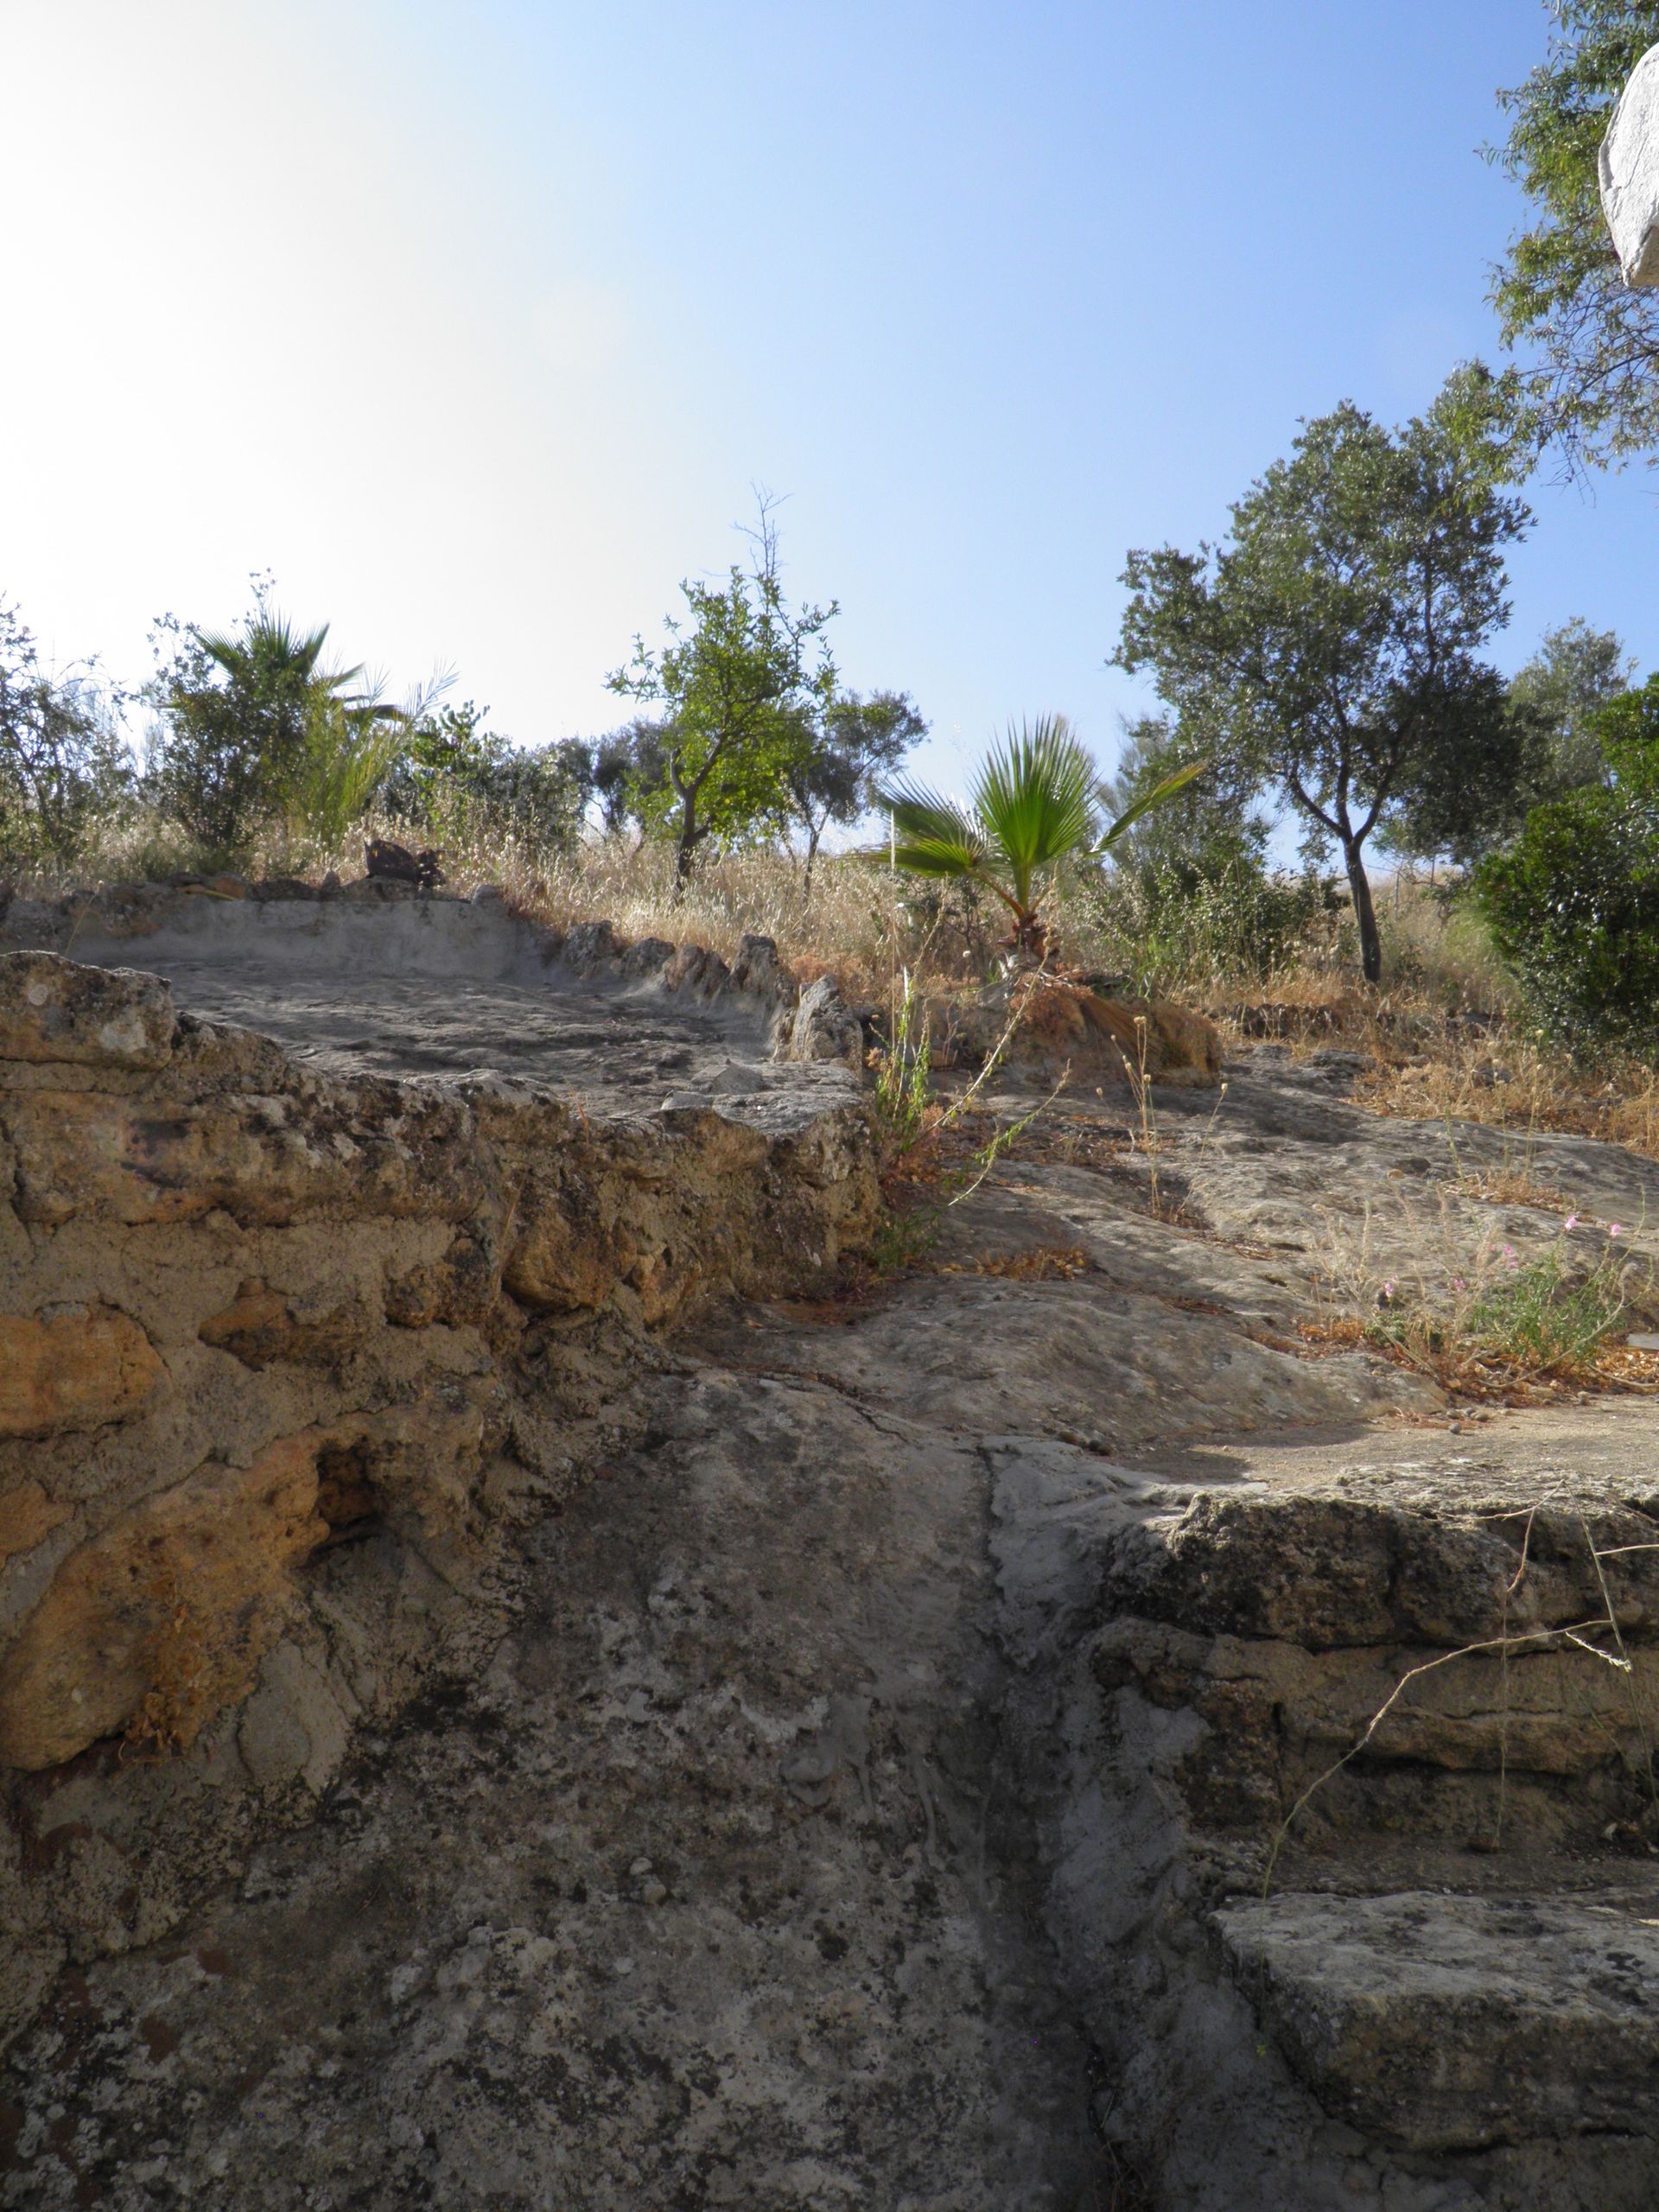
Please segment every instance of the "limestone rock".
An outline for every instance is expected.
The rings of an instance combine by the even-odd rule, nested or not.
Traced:
[[[139,1069],[160,1068],[169,1058],[176,1021],[170,992],[162,978],[133,971],[89,967],[43,950],[0,953],[0,1060],[99,1065]]]
[[[807,986],[801,995],[788,1028],[785,1058],[799,1062],[840,1061],[855,1069],[862,1068],[864,1047],[861,1024],[842,1001],[834,977],[823,975]]]
[[[326,1540],[328,1526],[317,1514],[317,1456],[327,1435],[313,1430],[280,1440],[243,1469],[211,1463],[176,1485],[144,1500],[69,1556],[0,1662],[0,1761],[31,1770],[54,1765],[99,1738],[140,1721],[152,1738],[167,1744],[191,1742],[205,1718],[246,1686],[289,1600],[288,1568]]]
[[[1230,1906],[1218,1916],[1234,1969],[1245,1986],[1262,1993],[1264,2011],[1299,2072],[1339,2114],[1419,2152],[1470,2151],[1516,2138],[1611,2132],[1650,2136],[1659,2126],[1659,2018],[1652,1999],[1659,1981],[1659,1938],[1649,1891],[1604,1889],[1563,1899],[1485,1898],[1408,1892],[1376,1899],[1298,1895]]]
[[[609,921],[601,920],[575,925],[564,938],[560,957],[563,964],[580,974],[589,975],[619,960],[623,950]]]
[[[1069,977],[1040,975],[1020,976],[983,989],[930,1000],[926,1011],[935,1057],[941,1065],[978,1068],[1001,1046],[1003,1068],[1055,1082],[1068,1067],[1075,1082],[1118,1086],[1143,1075],[1150,1083],[1179,1087],[1211,1087],[1220,1080],[1222,1052],[1219,1034],[1205,1016],[1166,1002],[1108,999]]]
[[[257,1277],[245,1281],[232,1304],[203,1320],[198,1332],[202,1342],[229,1352],[256,1372],[275,1362],[334,1363],[360,1342],[370,1325],[369,1316],[359,1307],[332,1308],[308,1314],[296,1312],[293,1301],[270,1288]]]
[[[725,989],[731,979],[731,969],[715,952],[691,944],[679,946],[667,963],[663,976],[668,989],[712,1000]]]
[[[50,1498],[39,1481],[27,1479],[0,1493],[0,1567],[11,1559],[28,1553],[69,1516],[71,1508]]]
[[[1615,109],[1599,155],[1599,175],[1603,208],[1618,257],[1624,283],[1635,288],[1659,285],[1659,47],[1653,47],[1639,60]]]
[[[86,1429],[131,1414],[150,1397],[162,1376],[162,1363],[144,1332],[127,1314],[105,1308],[79,1308],[45,1318],[0,1314],[0,1436],[46,1436],[67,1430]]]

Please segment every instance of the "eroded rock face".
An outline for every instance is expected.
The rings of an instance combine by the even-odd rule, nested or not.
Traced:
[[[1525,1255],[1617,1247],[1645,1281],[1659,1169],[1607,1146],[1528,1140],[1560,1210],[1510,1201],[1502,1133],[1375,1120],[1341,1102],[1353,1056],[1258,1052],[1226,1096],[1075,1094],[943,1223],[923,1261],[872,1299],[784,1298],[866,1219],[868,1131],[841,1066],[768,1058],[798,1010],[758,940],[724,964],[590,933],[592,992],[355,973],[282,998],[283,1047],[230,1027],[269,978],[188,968],[216,1020],[178,1015],[166,1065],[15,1061],[0,1096],[0,1303],[41,1346],[123,1316],[157,1362],[146,1395],[0,1444],[0,1711],[35,1767],[9,1777],[0,2018],[20,2022],[0,2102],[0,2193],[21,2212],[340,2203],[494,2212],[504,2203],[1059,2212],[1124,2200],[1209,2212],[1649,2212],[1656,2139],[1649,1747],[1659,1675],[1659,1502],[1649,1401],[1455,1421],[1439,1386],[1358,1346],[1328,1354],[1298,1333],[1352,1255],[1427,1276],[1498,1236]],[[410,892],[345,905],[460,964],[477,939]],[[314,893],[270,888],[234,905],[248,938],[306,945]]]
[[[161,979],[152,975],[86,966],[48,951],[9,954],[4,988],[0,994],[0,1059],[148,1069],[163,1066],[170,1055],[175,1022],[170,995]]]
[[[581,1481],[631,1420],[629,1393],[655,1358],[651,1333],[715,1296],[798,1286],[868,1233],[875,1204],[871,1128],[850,1084],[646,1114],[482,1073],[426,1082],[308,1071],[272,1040],[179,1012],[162,980],[29,950],[0,956],[0,1764],[26,1777],[84,1757],[108,1773],[98,1841],[50,1853],[10,1896],[27,1938],[0,1981],[0,2008],[23,2002],[66,1939],[92,1951],[162,1925],[259,1802],[322,1788],[364,1717],[390,1713],[499,1619],[487,1592],[508,1530]],[[106,1870],[113,1839],[140,1800],[158,1878],[122,1886]],[[27,1785],[16,1784],[14,1839],[31,1834]],[[593,932],[585,956],[611,964],[617,949]],[[756,989],[783,989],[755,948]],[[706,965],[694,986],[727,988]]]
[[[162,1377],[162,1364],[143,1331],[126,1314],[110,1307],[79,1307],[44,1316],[0,1315],[0,1437],[42,1437],[65,1431],[90,1429],[134,1414],[153,1395]]]

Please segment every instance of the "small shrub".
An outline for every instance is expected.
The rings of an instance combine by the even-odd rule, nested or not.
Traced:
[[[100,683],[90,667],[55,676],[41,668],[35,639],[12,608],[0,603],[0,861],[14,867],[67,862],[128,805],[132,785],[131,766],[118,728],[121,696]]]
[[[1478,873],[1478,895],[1499,952],[1512,965],[1530,1009],[1546,1034],[1580,1053],[1619,1048],[1649,1053],[1659,1049],[1659,677],[1602,709],[1594,720],[1613,772],[1611,785],[1589,786],[1532,811],[1514,846],[1487,861]]]
[[[1574,1384],[1597,1381],[1603,1356],[1626,1315],[1612,1230],[1607,1249],[1586,1274],[1568,1268],[1563,1236],[1531,1260],[1522,1261],[1510,1245],[1486,1245],[1440,1295],[1413,1295],[1391,1281],[1378,1292],[1378,1312],[1356,1332],[1366,1342],[1431,1376],[1446,1387],[1474,1395],[1537,1382]]]

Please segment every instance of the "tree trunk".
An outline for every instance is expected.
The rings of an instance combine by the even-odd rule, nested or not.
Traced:
[[[805,856],[803,881],[803,904],[810,902],[814,864],[819,840],[819,831],[812,829],[809,833],[809,841]]]
[[[688,793],[683,799],[682,822],[677,843],[675,876],[672,903],[678,904],[683,897],[692,871],[696,845],[700,841],[700,831],[696,822],[695,797]]]
[[[1344,843],[1344,861],[1359,937],[1363,971],[1365,980],[1375,986],[1380,980],[1382,966],[1381,941],[1370,883],[1365,870],[1360,845],[1357,842]]]

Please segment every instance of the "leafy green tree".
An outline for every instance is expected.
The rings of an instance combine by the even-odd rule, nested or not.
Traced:
[[[1366,841],[1432,781],[1445,789],[1446,764],[1497,751],[1516,736],[1502,713],[1502,688],[1476,654],[1508,616],[1503,549],[1529,526],[1528,510],[1498,487],[1513,466],[1512,427],[1502,391],[1478,365],[1456,372],[1424,416],[1392,432],[1350,402],[1306,424],[1289,460],[1276,462],[1231,510],[1231,542],[1188,555],[1173,547],[1130,552],[1123,578],[1130,594],[1114,660],[1128,671],[1149,670],[1183,732],[1236,784],[1273,787],[1300,817],[1310,853],[1338,848],[1350,886],[1366,978],[1380,979],[1382,953],[1365,861]]]
[[[0,859],[26,861],[48,858],[60,862],[73,857],[98,822],[120,810],[134,786],[131,762],[119,730],[122,695],[101,683],[90,665],[57,677],[41,667],[35,640],[13,607],[0,601]]]
[[[1150,810],[1165,804],[1203,771],[1204,762],[1185,764],[1103,825],[1097,804],[1098,768],[1063,715],[1052,715],[1013,728],[981,765],[967,808],[906,779],[882,789],[878,796],[893,817],[892,857],[910,873],[973,883],[1004,903],[1013,921],[1007,945],[1019,956],[1041,962],[1052,948],[1052,933],[1039,906],[1062,862],[1080,855],[1102,856]]]
[[[653,652],[637,636],[631,661],[606,679],[613,692],[663,710],[658,726],[664,779],[653,787],[636,777],[630,785],[628,803],[645,827],[670,836],[675,844],[677,892],[683,889],[705,840],[739,841],[777,817],[786,767],[799,739],[800,716],[825,711],[836,695],[836,670],[823,634],[838,606],[791,607],[783,591],[772,505],[763,499],[751,569],[733,565],[723,585],[685,580],[686,617],[664,619],[670,642]]]
[[[662,794],[670,789],[666,756],[668,736],[665,723],[641,715],[595,741],[591,748],[592,794],[599,807],[601,828],[607,836],[619,835],[632,825],[644,836],[652,820],[659,820],[663,812]]]
[[[1256,804],[1260,788],[1252,778],[1240,778],[1235,763],[1225,772],[1213,767],[1134,824],[1112,849],[1116,868],[1163,880],[1178,897],[1195,890],[1201,884],[1262,869],[1272,824]],[[1123,812],[1194,755],[1195,747],[1166,715],[1145,715],[1127,725],[1116,771],[1099,785],[1099,799],[1109,815]]]
[[[805,838],[803,890],[810,898],[815,858],[825,830],[832,823],[850,828],[876,804],[881,778],[891,775],[929,728],[906,692],[877,691],[866,699],[855,692],[837,692],[815,713],[803,713],[798,721],[796,746],[785,754],[781,768],[782,824],[786,830],[799,830]]]
[[[1609,767],[1609,781],[1585,785],[1531,811],[1516,843],[1483,864],[1475,888],[1498,950],[1515,969],[1541,1022],[1556,1036],[1580,1048],[1609,1043],[1649,1051],[1659,1049],[1659,677],[1604,705],[1592,723]]]
[[[1600,204],[1597,157],[1614,105],[1641,55],[1659,40],[1659,5],[1653,0],[1553,0],[1557,28],[1545,58],[1520,85],[1498,95],[1511,120],[1509,135],[1496,158],[1532,200],[1536,219],[1515,238],[1495,275],[1493,295],[1505,341],[1533,357],[1524,381],[1537,436],[1558,441],[1573,461],[1613,465],[1659,445],[1659,293],[1624,287]]]
[[[145,695],[158,715],[145,779],[147,795],[212,853],[229,857],[244,850],[261,823],[291,811],[308,777],[315,778],[317,749],[339,751],[340,734],[405,718],[404,710],[385,704],[374,686],[361,691],[362,668],[331,669],[322,665],[329,626],[302,632],[269,606],[269,578],[254,578],[255,604],[237,634],[207,632],[184,625],[170,614],[159,618],[150,637],[158,667]]]
[[[1636,663],[1625,655],[1616,632],[1594,631],[1582,618],[1574,618],[1547,633],[1537,653],[1510,680],[1509,699],[1512,709],[1530,718],[1541,742],[1535,803],[1556,798],[1581,785],[1605,781],[1609,772],[1594,723],[1602,709],[1625,691]]]
[[[579,838],[594,786],[594,747],[576,739],[532,747],[517,746],[509,737],[487,727],[488,709],[467,701],[458,706],[432,707],[413,717],[398,761],[382,789],[386,810],[422,824],[439,837],[462,835],[469,828],[525,835],[545,847],[569,848]]]

